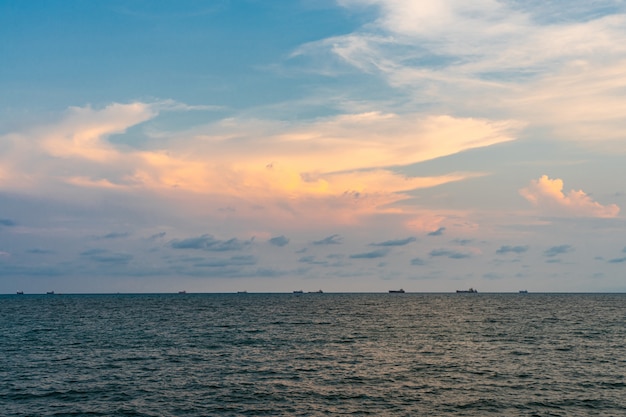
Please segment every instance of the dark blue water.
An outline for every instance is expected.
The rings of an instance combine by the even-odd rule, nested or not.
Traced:
[[[80,295],[0,296],[0,416],[323,416],[626,416],[626,294],[349,294],[183,294],[164,295]]]

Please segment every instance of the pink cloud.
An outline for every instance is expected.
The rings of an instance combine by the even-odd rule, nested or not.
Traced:
[[[541,211],[546,214],[561,216],[590,217],[611,218],[617,216],[620,210],[618,206],[614,204],[604,206],[601,204],[592,200],[586,193],[581,190],[571,190],[566,194],[563,193],[563,180],[559,179],[551,179],[546,175],[543,176],[537,180],[532,180],[528,186],[519,190],[519,193]]]

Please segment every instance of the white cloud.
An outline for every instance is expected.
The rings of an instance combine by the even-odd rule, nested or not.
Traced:
[[[615,204],[604,206],[599,203],[592,200],[586,193],[581,190],[572,190],[565,194],[563,192],[563,181],[560,179],[550,179],[548,176],[544,175],[537,180],[531,180],[529,186],[519,190],[520,194],[535,206],[542,213],[554,216],[577,217],[592,217],[609,218],[616,217],[621,209]]]
[[[342,0],[338,3],[347,8],[374,6],[378,12],[378,17],[354,32],[308,44],[299,49],[299,53],[316,55],[323,51],[329,51],[357,70],[382,77],[391,86],[412,97],[414,102],[434,108],[444,108],[449,115],[476,115],[521,120],[531,126],[547,127],[556,139],[585,142],[591,144],[605,143],[612,150],[626,151],[622,139],[626,133],[626,80],[623,74],[626,60],[626,12],[621,5],[611,2],[570,2],[565,10],[540,2],[520,2],[487,0],[472,2],[449,0],[427,3],[410,0]],[[605,15],[598,11],[613,10]]]

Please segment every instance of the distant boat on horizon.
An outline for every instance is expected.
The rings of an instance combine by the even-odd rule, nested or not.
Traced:
[[[17,290],[17,295],[23,295],[24,293],[24,291],[20,291],[22,290],[18,291]]]
[[[526,294],[529,292],[526,290],[519,290],[519,293],[522,294]]]
[[[456,290],[456,293],[478,293],[478,291],[477,290],[473,288],[469,288],[468,290]]]
[[[46,294],[49,295],[53,295],[56,293],[53,291],[47,291]]]
[[[184,290],[180,291],[178,291],[178,294],[186,294],[186,291]]]
[[[389,293],[405,293],[405,290],[401,288],[398,290],[389,290]]]
[[[303,290],[295,290],[294,289],[293,294],[302,294],[304,293]]]
[[[245,290],[241,291],[237,291],[237,294],[247,294],[247,291]]]
[[[316,291],[309,291],[309,293],[318,293],[320,294],[324,292],[320,289]]]

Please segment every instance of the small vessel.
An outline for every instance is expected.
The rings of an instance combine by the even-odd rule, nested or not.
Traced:
[[[20,290],[21,291],[17,291],[17,295],[23,295],[24,293],[24,292]]]
[[[186,294],[186,291],[184,290],[180,291],[178,291],[178,294]]]
[[[399,290],[389,290],[389,293],[405,293],[405,289],[404,291],[401,287]]]
[[[47,291],[46,294],[49,295],[53,295],[56,293],[53,291]]]
[[[529,292],[526,290],[519,290],[519,293],[522,294],[526,294]]]
[[[245,290],[241,291],[237,291],[237,294],[247,294],[247,291]]]
[[[320,289],[316,291],[309,291],[309,293],[318,293],[320,294],[324,292]]]
[[[303,290],[295,290],[294,289],[293,294],[303,294]]]
[[[469,288],[468,290],[456,290],[456,293],[478,293],[478,291],[477,290],[473,288]]]

